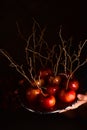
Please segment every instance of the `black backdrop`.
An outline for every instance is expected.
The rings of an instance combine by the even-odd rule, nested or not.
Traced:
[[[23,50],[25,45],[24,43],[19,37],[17,29],[16,22],[18,22],[21,29],[21,30],[25,36],[31,33],[32,23],[32,18],[34,17],[42,27],[46,26],[47,28],[46,34],[46,38],[50,44],[51,43],[55,41],[53,40],[57,40],[57,33],[60,25],[62,25],[64,30],[64,34],[65,38],[67,38],[71,36],[73,36],[76,45],[80,40],[84,41],[87,37],[87,21],[86,17],[87,17],[86,11],[87,11],[83,3],[77,3],[64,1],[58,2],[60,1],[43,1],[39,0],[35,1],[36,0],[29,1],[3,1],[0,5],[0,48],[4,48],[5,49],[12,55],[15,60],[19,62],[19,63],[24,61],[23,59],[24,55]],[[29,112],[21,108],[13,112],[9,112],[11,111],[5,109],[6,107],[4,106],[4,111],[2,108],[0,112],[1,114],[0,119],[1,123],[0,127],[3,129],[7,129],[11,130],[20,129],[26,130],[27,129],[43,129],[41,128],[48,129],[71,129],[71,130],[76,128],[81,130],[85,128],[86,126],[86,114],[81,114],[82,111],[86,113],[86,107],[79,110],[74,111],[74,113],[70,114],[62,114],[44,115],[40,115]],[[17,80],[18,76],[16,72],[8,67],[8,63],[0,54],[0,78],[1,78],[0,82],[3,80],[3,82],[9,80],[13,77],[12,83],[10,87],[16,85],[15,80]],[[79,75],[79,79],[81,79],[81,83],[85,86],[86,86],[87,72],[86,66],[85,66]],[[3,90],[4,91],[8,92],[9,88],[9,83],[1,83],[5,85],[0,86],[1,90],[0,94],[2,95]],[[74,114],[75,112],[76,116]],[[1,87],[4,86],[3,88]]]

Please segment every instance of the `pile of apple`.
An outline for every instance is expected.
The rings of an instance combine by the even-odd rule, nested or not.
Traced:
[[[75,103],[77,91],[79,87],[79,83],[78,80],[74,79],[75,78],[70,79],[69,84],[68,82],[68,87],[66,90],[66,86],[67,80],[65,76],[61,75],[54,76],[54,75],[51,69],[42,69],[44,70],[40,70],[36,80],[32,81],[32,85],[27,88],[26,91],[25,96],[27,103],[28,106],[32,109],[42,111],[51,111],[61,108],[60,106],[62,106],[64,107],[65,103],[66,104],[68,105],[73,103],[74,101]]]

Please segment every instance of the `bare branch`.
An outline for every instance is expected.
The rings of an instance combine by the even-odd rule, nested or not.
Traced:
[[[42,55],[41,54],[30,49],[25,49],[31,52],[36,55],[37,55],[42,58],[46,60],[48,60],[48,58]]]
[[[16,67],[14,68],[27,80],[31,85],[31,80],[27,77],[24,71],[22,66],[20,66],[17,64],[15,63],[17,62],[13,62],[15,61],[11,58],[13,57],[9,57],[11,56],[5,51],[6,50],[0,49],[0,52],[9,60],[12,65],[12,67]]]
[[[32,33],[28,38],[26,47],[25,47],[26,59],[28,66],[29,64],[29,54],[28,50],[31,38],[32,38]]]
[[[61,42],[64,52],[64,70],[65,74],[67,71],[66,67],[67,69],[67,58],[66,51],[65,50],[66,46],[65,43],[67,42],[63,40],[61,33],[61,29],[60,27],[59,35]]]
[[[59,64],[61,58],[62,52],[62,48],[59,44],[59,51],[60,49],[59,53],[60,52],[58,57],[56,54],[56,60],[57,58],[56,64],[54,66],[54,72],[55,76],[58,74],[58,70]]]
[[[81,41],[80,43],[78,47],[79,47],[78,50],[78,57],[80,57],[82,50],[87,42],[87,40],[86,39],[82,46],[81,45]]]
[[[72,75],[81,67],[87,63],[87,59],[82,63],[80,64],[73,70]]]
[[[19,35],[23,40],[25,40],[26,43],[27,41],[22,33],[21,33],[19,25],[17,21],[16,22],[16,23]]]

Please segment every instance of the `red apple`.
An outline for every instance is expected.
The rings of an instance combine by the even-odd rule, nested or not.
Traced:
[[[70,89],[75,91],[78,90],[79,86],[79,82],[76,80],[72,81],[70,81],[68,86]]]
[[[32,85],[36,87],[39,86],[37,87],[42,87],[44,84],[44,80],[43,79],[39,79],[34,81],[33,80]]]
[[[56,86],[48,86],[47,89],[47,93],[51,95],[55,95],[58,91],[59,90],[59,86],[55,85]]]
[[[41,94],[41,90],[37,88],[31,88],[30,90],[30,88],[26,90],[26,97],[29,102],[32,102],[36,100],[37,96]]]
[[[40,100],[41,106],[42,108],[47,109],[51,109],[55,106],[56,102],[56,100],[54,96],[53,95],[50,95],[46,96],[42,96]]]
[[[59,97],[61,101],[68,103],[70,103],[74,101],[76,97],[76,92],[72,90],[68,90],[68,91],[62,89],[60,92]]]
[[[26,80],[25,79],[21,79],[20,81],[19,79],[19,85],[24,85],[24,84]]]
[[[49,84],[59,85],[61,81],[61,77],[59,76],[53,76],[55,77],[51,76],[50,76],[48,80],[49,80]]]
[[[51,75],[48,79],[48,83],[51,84],[53,84],[53,81],[54,77],[52,76]]]
[[[44,70],[40,70],[39,74],[40,78],[45,78],[52,75],[52,70],[50,69],[42,69]]]
[[[55,76],[53,80],[53,84],[59,85],[61,80],[61,77],[59,76]]]

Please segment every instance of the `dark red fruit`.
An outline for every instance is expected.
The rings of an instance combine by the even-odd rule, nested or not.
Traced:
[[[39,74],[40,78],[45,78],[52,75],[52,70],[50,69],[42,69],[44,70],[40,70]]]
[[[54,96],[52,95],[47,95],[49,96],[44,97],[46,96],[42,96],[40,100],[41,106],[42,108],[46,109],[50,109],[54,107],[56,102],[56,100]]]
[[[25,79],[21,79],[19,82],[19,85],[24,85],[25,81]]]
[[[33,86],[38,87],[42,87],[44,84],[44,80],[43,79],[39,79],[32,82],[32,84]]]
[[[76,98],[76,92],[72,90],[67,91],[62,89],[60,92],[59,96],[60,100],[64,102],[69,103],[73,102]]]
[[[61,77],[59,76],[53,76],[55,77],[51,76],[49,78],[49,84],[59,85],[61,81]]]
[[[53,80],[53,84],[59,85],[61,81],[61,77],[59,76],[55,76]]]
[[[26,90],[26,97],[29,102],[31,102],[35,101],[38,95],[41,94],[41,90],[37,88],[35,89],[32,88],[31,90],[30,88]]]
[[[78,90],[79,86],[79,82],[75,80],[74,81],[70,81],[68,86],[69,86],[70,89],[75,91]]]
[[[47,93],[51,95],[55,95],[58,91],[59,90],[59,86],[55,85],[56,86],[48,86],[47,89]]]

